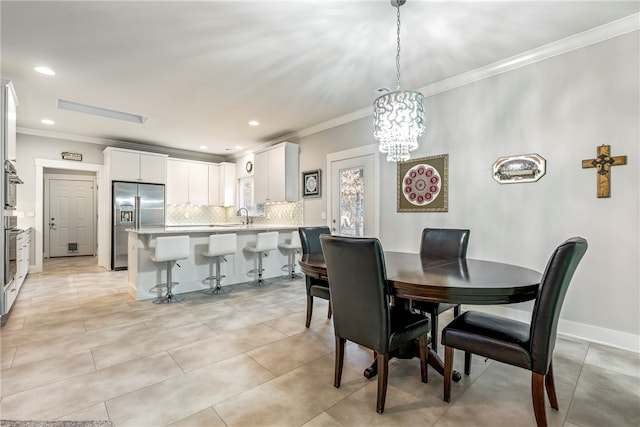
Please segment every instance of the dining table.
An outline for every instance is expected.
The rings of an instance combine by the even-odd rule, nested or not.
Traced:
[[[409,310],[411,300],[441,303],[483,305],[507,304],[525,302],[536,298],[542,274],[534,270],[511,264],[477,259],[429,257],[414,253],[394,252],[384,252],[385,267],[389,292],[394,304],[405,304]],[[322,253],[303,254],[298,264],[307,277],[328,281],[327,267]],[[436,352],[429,345],[428,352],[428,362],[439,374],[444,375],[444,364]],[[369,379],[377,374],[377,366],[375,362],[365,370],[364,375]],[[397,357],[414,357],[414,350],[401,351],[393,355]],[[461,375],[454,371],[453,380],[459,382]]]

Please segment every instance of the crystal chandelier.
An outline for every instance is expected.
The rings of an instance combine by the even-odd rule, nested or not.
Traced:
[[[424,133],[425,128],[424,117],[423,96],[419,91],[400,90],[400,6],[404,4],[407,0],[391,0],[391,5],[397,8],[397,50],[396,54],[397,86],[396,91],[387,93],[377,98],[374,102],[374,136],[379,142],[379,151],[387,154],[387,161],[407,161],[410,157],[409,152],[416,149],[418,145],[417,138]]]

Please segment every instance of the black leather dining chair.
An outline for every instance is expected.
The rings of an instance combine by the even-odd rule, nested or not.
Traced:
[[[326,263],[333,308],[335,340],[336,344],[334,379],[334,386],[339,388],[343,368],[344,350],[346,339],[374,351],[378,368],[377,412],[381,414],[384,410],[388,376],[389,353],[404,344],[418,339],[422,382],[427,382],[427,336],[429,329],[429,319],[423,315],[409,311],[402,307],[394,307],[390,305],[390,298],[386,275],[384,256],[380,242],[373,238],[355,238],[324,235],[320,237]]]
[[[330,300],[330,292],[328,283],[322,280],[307,276],[305,277],[307,301],[305,326],[309,328],[313,311],[313,297],[318,297],[329,301],[328,312],[327,318],[331,318],[332,314],[332,308]],[[331,234],[329,227],[323,226],[315,227],[301,227],[298,229],[300,237],[302,252],[306,254],[322,253],[322,249],[319,237],[323,234]]]
[[[588,246],[586,239],[576,237],[567,240],[556,249],[549,260],[543,274],[534,305],[530,324],[494,315],[475,311],[468,311],[457,317],[442,330],[442,343],[445,347],[444,401],[450,402],[453,358],[453,348],[463,350],[468,356],[465,360],[465,374],[469,375],[470,365],[470,357],[471,353],[532,371],[531,384],[531,391],[535,417],[538,426],[547,426],[543,383],[552,408],[559,409],[554,383],[552,358],[555,345],[559,315],[569,285],[574,273]]]
[[[426,256],[444,258],[466,258],[467,249],[470,235],[470,230],[466,229],[453,229],[425,228],[422,232],[420,247],[420,254]],[[460,304],[454,304],[438,303],[419,301],[413,301],[413,309],[429,314],[431,319],[431,346],[433,350],[437,352],[438,338],[438,316],[442,313],[452,308],[454,309],[454,316],[460,315]]]

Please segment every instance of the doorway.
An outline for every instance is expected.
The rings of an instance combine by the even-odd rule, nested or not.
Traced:
[[[72,256],[95,255],[97,235],[96,224],[96,179],[95,174],[89,175],[80,174],[74,175],[46,173],[45,178],[45,184],[44,219],[44,248],[45,256],[50,258]]]
[[[379,237],[379,151],[377,145],[370,145],[327,155],[328,185],[328,202],[329,222],[332,234],[337,235],[355,237]]]
[[[108,222],[108,215],[100,215],[100,206],[109,206],[108,196],[108,192],[104,190],[105,186],[103,182],[104,178],[103,169],[103,165],[80,162],[75,162],[47,159],[41,159],[35,158],[35,211],[34,234],[35,241],[34,256],[34,263],[30,271],[33,272],[42,272],[43,267],[44,249],[44,234],[45,215],[44,202],[45,188],[44,171],[49,168],[62,170],[66,173],[78,173],[68,171],[79,171],[90,172],[95,174],[97,182],[100,184],[98,188],[98,200],[96,205],[97,221],[97,257],[98,265],[108,268],[109,260],[109,255],[103,248],[103,242],[107,241],[109,235]],[[109,209],[105,210],[108,214]]]

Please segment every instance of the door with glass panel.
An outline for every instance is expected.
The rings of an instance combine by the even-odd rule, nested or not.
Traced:
[[[337,235],[355,237],[378,237],[378,201],[379,186],[377,180],[377,173],[378,151],[366,146],[362,148],[335,153],[328,155],[328,168],[330,172],[330,194],[328,199],[330,203],[330,215],[329,222],[332,234]]]

